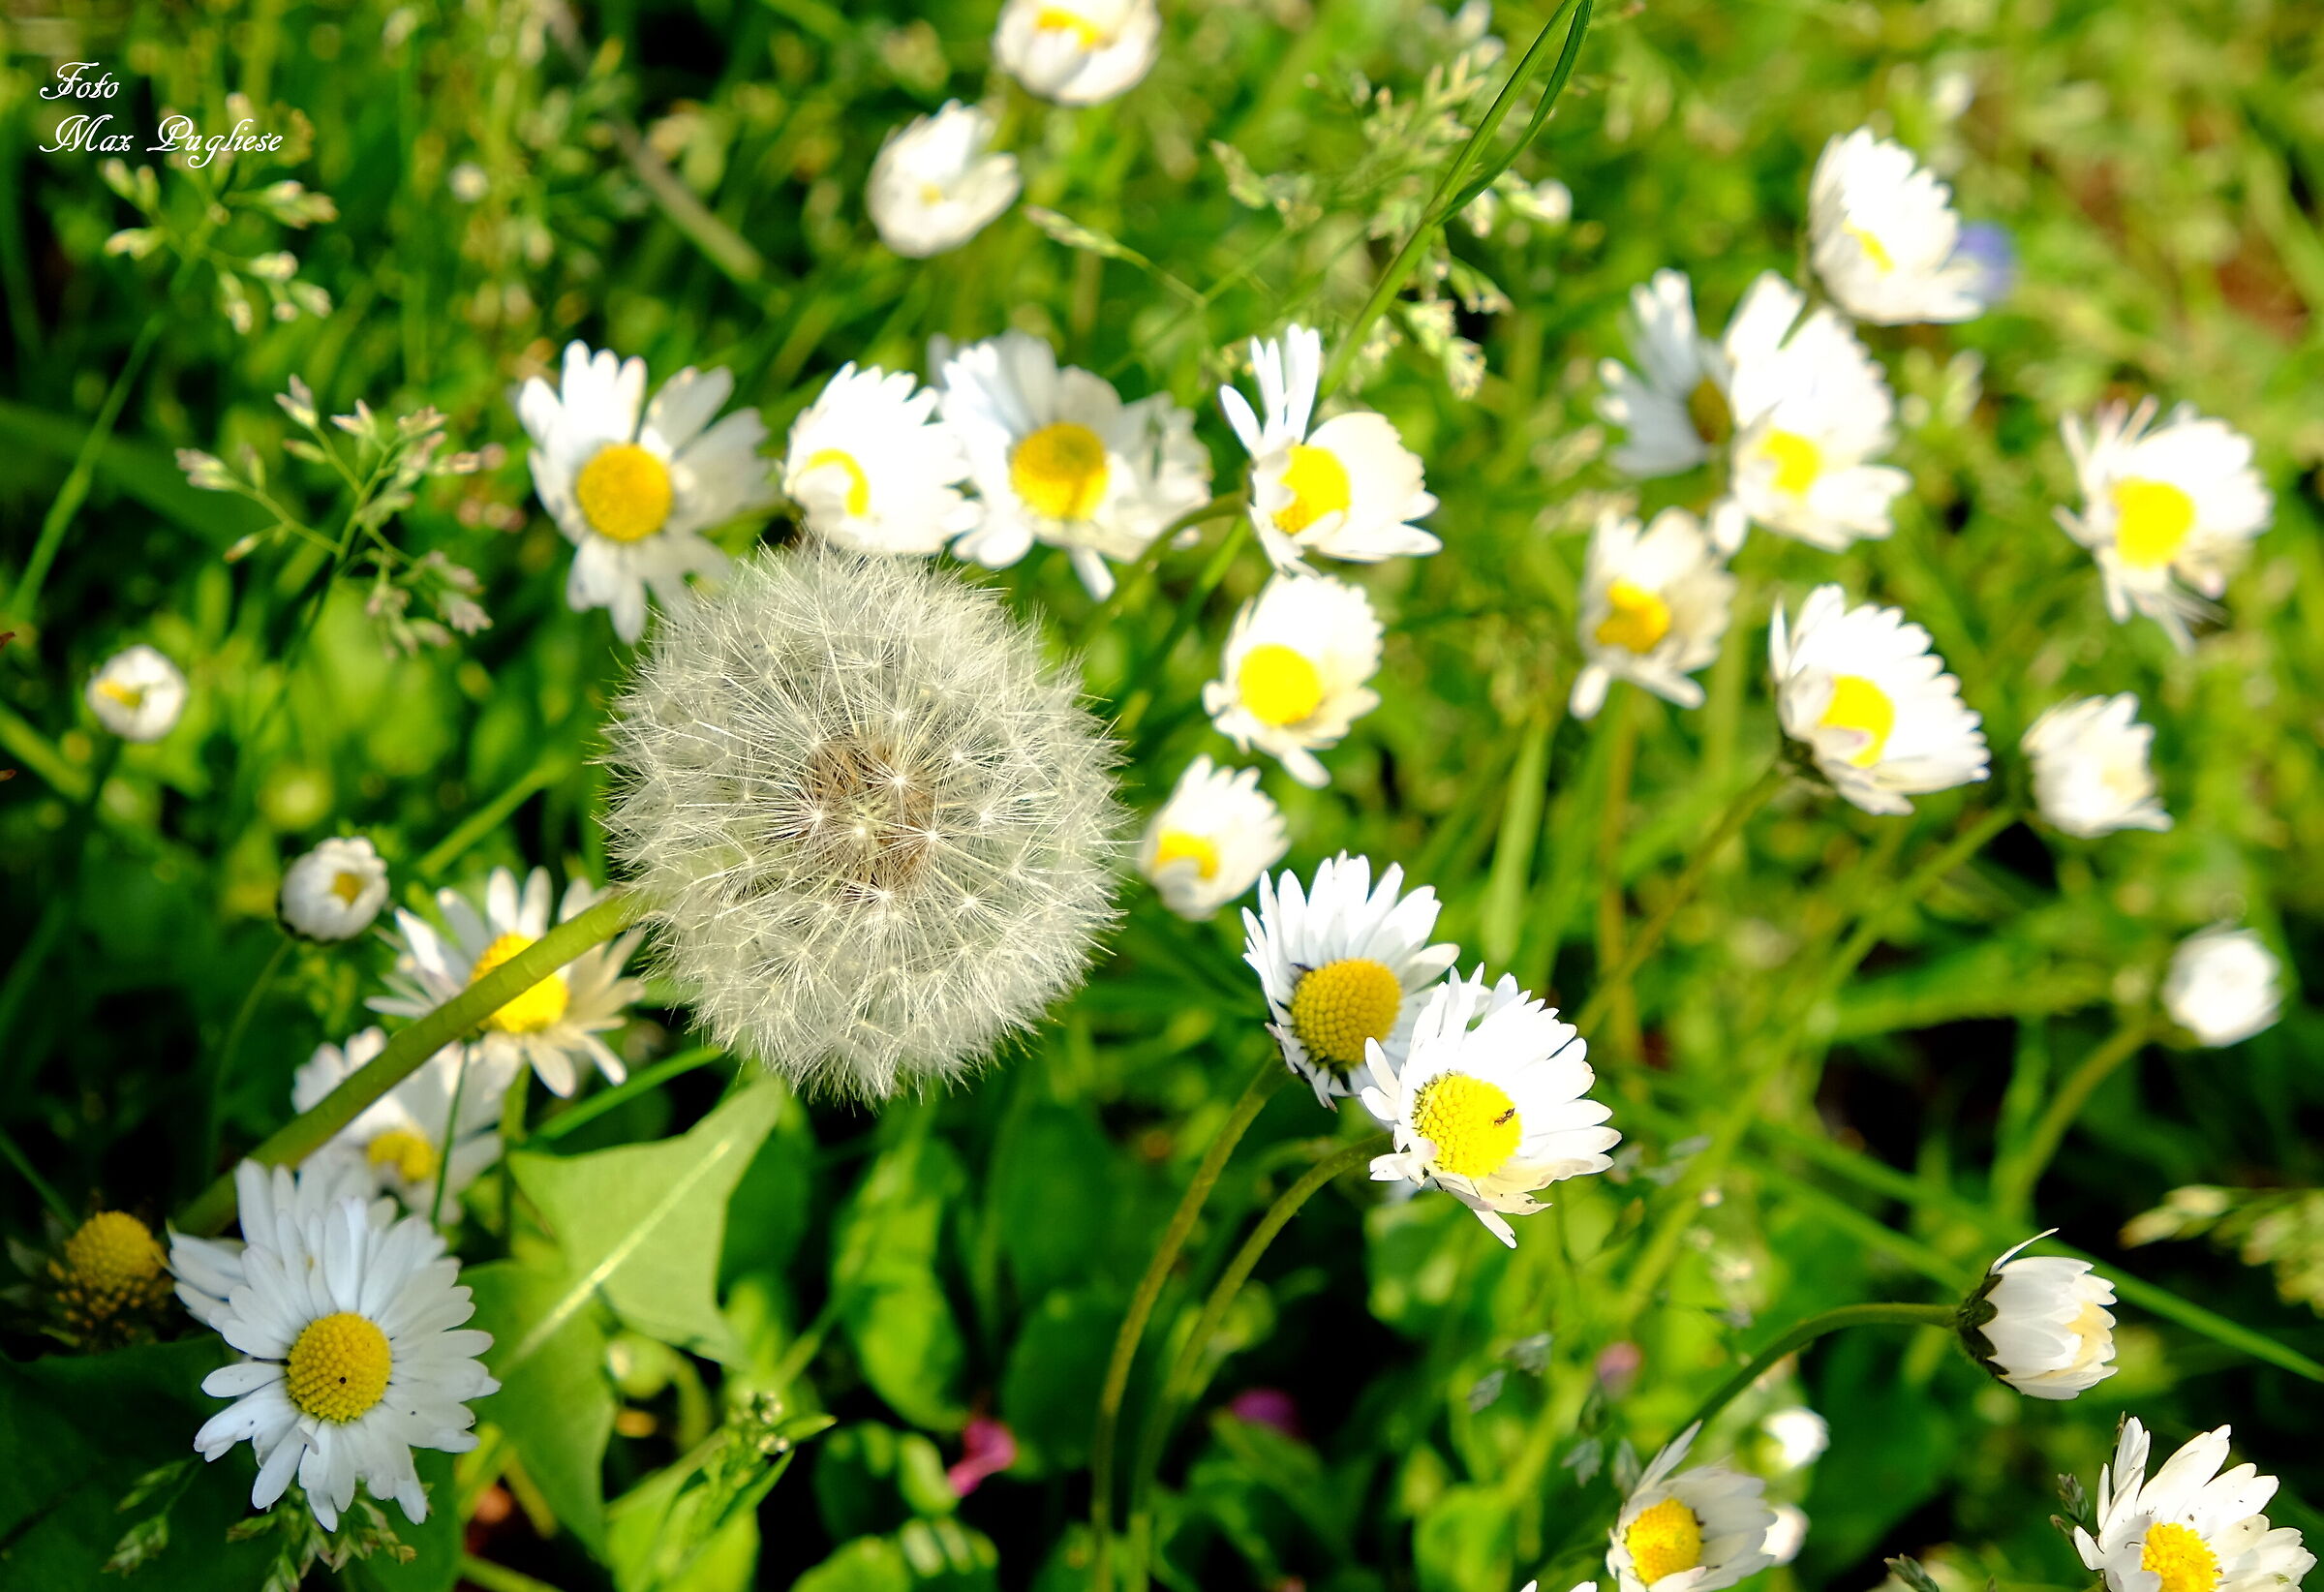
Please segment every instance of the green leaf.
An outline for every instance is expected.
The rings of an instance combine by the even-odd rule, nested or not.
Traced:
[[[1001,1383],[999,1404],[1002,1418],[1020,1442],[1019,1460],[1014,1470],[1030,1476],[1081,1467],[1087,1459],[1094,1409],[1102,1387],[1113,1336],[1125,1311],[1122,1301],[1086,1290],[1050,1293],[1024,1320]]]
[[[1423,1592],[1505,1592],[1512,1582],[1514,1542],[1514,1519],[1510,1503],[1496,1490],[1463,1484],[1447,1489],[1422,1515],[1414,1531],[1414,1553],[1418,1583]]]
[[[933,1430],[955,1431],[965,1423],[967,1413],[957,1389],[966,1358],[965,1344],[952,1316],[950,1301],[931,1271],[902,1275],[886,1274],[854,1290],[842,1309],[842,1320],[868,1383],[901,1416],[913,1424]]]
[[[415,1452],[415,1469],[429,1495],[428,1519],[416,1525],[405,1519],[398,1509],[388,1512],[399,1542],[414,1550],[412,1560],[400,1561],[384,1551],[355,1562],[350,1573],[357,1585],[381,1592],[449,1592],[457,1580],[464,1530],[458,1515],[458,1494],[453,1476],[453,1455],[436,1451]]]
[[[866,1537],[847,1544],[797,1579],[792,1592],[911,1592],[913,1577],[901,1549],[887,1538]]]
[[[606,1338],[587,1281],[570,1273],[507,1261],[473,1268],[463,1274],[477,1303],[473,1325],[493,1332],[495,1341],[484,1362],[504,1386],[478,1408],[480,1417],[499,1426],[514,1446],[526,1472],[562,1523],[594,1547],[603,1542],[602,1463],[617,1405],[606,1368]]]
[[[1054,1290],[1089,1281],[1093,1271],[1110,1265],[1114,1254],[1113,1149],[1089,1113],[1044,1102],[1033,1106],[1013,1122],[993,1155],[993,1201],[1001,1244],[1022,1300],[1037,1300]]]

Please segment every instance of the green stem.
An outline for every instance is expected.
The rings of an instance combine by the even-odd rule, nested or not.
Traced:
[[[446,1109],[439,1142],[438,1166],[430,1202],[429,1220],[431,1226],[441,1227],[441,1210],[446,1194],[451,1161],[458,1143],[458,1130],[467,1079],[473,1056],[464,1049],[455,1071],[455,1081]]]
[[[2154,1035],[2156,1024],[2150,1015],[2128,1020],[2114,1035],[2092,1051],[2059,1087],[2018,1153],[2005,1157],[1995,1169],[1992,1199],[1999,1209],[2015,1214],[2024,1212],[2035,1188],[2065,1135],[2097,1087],[2123,1064],[2138,1054]]]
[[[1091,1518],[1094,1556],[1093,1584],[1097,1592],[1110,1592],[1114,1457],[1118,1424],[1136,1353],[1158,1297],[1228,1159],[1266,1103],[1293,1076],[1271,1046],[1246,1085],[1196,1170],[1139,1283],[1115,1340],[1093,1427]]]
[[[1157,534],[1131,564],[1121,569],[1114,591],[1092,610],[1072,644],[1074,652],[1083,654],[1122,607],[1134,590],[1142,590],[1179,533],[1209,521],[1245,513],[1247,501],[1241,492],[1221,495],[1179,517]]]
[[[203,1106],[197,1171],[213,1169],[217,1155],[223,1098],[232,1064],[258,1006],[292,944],[288,933],[278,933],[277,944],[243,999],[218,1052],[203,1092]]]
[[[1609,711],[1606,784],[1601,808],[1598,857],[1600,887],[1597,920],[1598,965],[1605,969],[1626,963],[1624,939],[1626,898],[1620,872],[1621,842],[1627,818],[1639,729],[1639,704],[1636,687],[1617,687]],[[1639,1053],[1636,1007],[1627,976],[1617,980],[1602,980],[1592,1001],[1611,1014],[1611,1052],[1620,1059],[1635,1060]]]
[[[553,1141],[677,1077],[722,1057],[727,1053],[719,1046],[693,1047],[635,1074],[618,1086],[594,1094],[548,1118],[531,1131],[531,1140]]]
[[[552,1584],[465,1552],[459,1560],[459,1577],[489,1592],[560,1592]]]
[[[1239,515],[1177,610],[1170,626],[1156,646],[1141,658],[1131,676],[1140,682],[1133,695],[1125,704],[1116,722],[1116,733],[1126,741],[1155,698],[1154,671],[1166,667],[1173,653],[1225,577],[1235,558],[1252,533],[1248,515]]]
[[[1802,1321],[1752,1358],[1697,1409],[1686,1424],[1705,1427],[1716,1415],[1784,1359],[1820,1337],[1845,1329],[1863,1326],[1952,1327],[1960,1315],[1958,1305],[1889,1303],[1863,1303],[1831,1309]]]
[[[413,873],[420,879],[433,879],[485,836],[489,835],[531,797],[553,783],[573,766],[574,758],[562,749],[544,753],[530,769],[489,802],[474,810],[414,863]]]
[[[252,1149],[247,1158],[266,1164],[295,1166],[447,1044],[459,1039],[508,1002],[589,949],[614,937],[645,912],[644,903],[632,891],[616,890],[572,919],[554,926],[534,944],[392,1036],[380,1055],[312,1108]],[[235,1211],[235,1190],[231,1173],[220,1177],[181,1212],[176,1225],[183,1232],[205,1235],[221,1230]]]
[[[1889,929],[1896,912],[1916,903],[1946,875],[1966,862],[2019,816],[2015,806],[2005,803],[1988,811],[1965,826],[1955,838],[1909,876],[1901,888],[1882,897],[1869,908],[1826,973],[1825,999],[1840,988]]]
[[[14,1139],[4,1129],[0,1129],[0,1158],[4,1158],[18,1171],[51,1212],[70,1230],[76,1225],[76,1219],[72,1209],[55,1187],[43,1177]]]

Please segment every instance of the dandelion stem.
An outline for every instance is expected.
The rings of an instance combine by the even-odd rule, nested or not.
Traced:
[[[1847,1329],[1860,1326],[1952,1327],[1959,1315],[1959,1306],[1952,1304],[1863,1303],[1830,1309],[1800,1322],[1748,1361],[1694,1412],[1687,1425],[1705,1426],[1717,1414],[1780,1362],[1819,1337]]]
[[[199,1154],[195,1163],[198,1173],[213,1171],[218,1147],[222,1103],[229,1077],[243,1039],[258,1007],[293,942],[288,934],[278,934],[276,946],[246,994],[211,1065],[203,1093],[203,1110],[199,1127]]]
[[[2125,1023],[2115,1034],[2092,1051],[2063,1083],[2021,1148],[1996,1164],[1993,1179],[1993,1203],[1999,1210],[2013,1215],[2022,1214],[2031,1203],[2031,1197],[2066,1133],[2098,1087],[2126,1061],[2135,1056],[2154,1036],[2156,1026],[2152,1016],[2142,1015]]]
[[[578,915],[553,927],[535,942],[432,1011],[396,1032],[378,1056],[313,1107],[251,1150],[247,1158],[265,1164],[295,1166],[416,1069],[444,1045],[459,1039],[502,1007],[585,951],[614,937],[645,912],[645,904],[632,890],[616,890]],[[221,1230],[235,1212],[235,1189],[230,1173],[217,1179],[182,1211],[175,1225],[188,1234],[209,1234]]]

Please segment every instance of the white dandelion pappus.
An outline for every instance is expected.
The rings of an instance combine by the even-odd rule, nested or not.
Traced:
[[[2043,817],[2065,834],[2088,840],[2131,827],[2164,832],[2173,821],[2158,800],[2150,756],[2155,729],[2136,720],[2137,695],[2125,692],[2109,698],[2073,698],[2049,708],[2025,733],[2020,748],[2031,759],[2036,803]]]
[[[2280,1004],[2279,962],[2254,931],[2220,924],[2188,936],[2176,950],[2161,994],[2162,1002],[2171,1019],[2193,1035],[2201,1046],[2216,1048],[2235,1044],[2275,1025]]]
[[[185,677],[168,658],[152,646],[138,643],[113,656],[93,674],[86,687],[85,699],[104,727],[126,742],[149,743],[161,740],[174,728],[186,705],[189,689]]]
[[[885,246],[905,259],[927,258],[959,248],[1010,207],[1019,196],[1021,180],[1015,156],[990,150],[997,125],[985,109],[952,101],[933,115],[924,115],[889,135],[872,168],[866,190],[866,208]]]
[[[1161,17],[1154,0],[1006,0],[994,36],[993,50],[995,61],[1032,94],[1065,106],[1085,107],[1109,101],[1128,91],[1146,77],[1160,52]]]
[[[295,861],[286,873],[278,897],[278,916],[290,931],[324,943],[349,939],[372,925],[389,893],[386,865],[366,837],[326,839]]]
[[[2136,1418],[2124,1419],[2112,1463],[2102,1469],[2095,1499],[2095,1534],[2078,1525],[2072,1535],[2084,1566],[2101,1574],[2106,1592],[2278,1592],[2297,1587],[2315,1561],[2296,1528],[2271,1526],[2263,1511],[2278,1485],[2248,1462],[2221,1472],[2229,1452],[2230,1427],[2223,1425],[2193,1437],[2149,1479],[2150,1436]]]
[[[1857,321],[1883,325],[1964,321],[1984,312],[1992,275],[1986,262],[1961,249],[1963,231],[1948,186],[1920,166],[1909,150],[1863,128],[1829,139],[1819,159],[1810,183],[1810,249],[1816,271],[1838,304]]]
[[[1166,906],[1183,918],[1208,919],[1227,903],[1244,895],[1288,849],[1289,842],[1280,811],[1259,787],[1257,769],[1219,770],[1207,755],[1196,757],[1179,778],[1170,798],[1152,817],[1140,843],[1136,859],[1139,872],[1152,883]]]
[[[1366,684],[1379,666],[1383,631],[1362,590],[1326,576],[1277,574],[1237,614],[1223,653],[1220,678],[1205,685],[1202,703],[1217,730],[1244,751],[1254,747],[1278,758],[1295,781],[1317,789],[1327,784],[1330,777],[1313,751],[1338,744],[1355,719],[1378,705],[1379,697]]]
[[[2112,1304],[2116,1300],[2111,1282],[2094,1272],[2089,1263],[2065,1257],[2020,1257],[2020,1251],[2050,1234],[2044,1232],[2004,1253],[1989,1270],[1985,1283],[1965,1311],[1961,1327],[1972,1356],[1995,1376],[2027,1395],[2049,1400],[2069,1400],[2115,1373]]]
[[[361,1161],[375,1189],[394,1195],[409,1209],[423,1216],[431,1211],[440,1176],[447,1205],[501,1155],[502,1144],[498,1130],[504,1095],[516,1074],[512,1056],[456,1044],[446,1046],[363,1111],[310,1159],[349,1152]],[[294,1112],[309,1111],[379,1055],[387,1042],[383,1030],[374,1026],[350,1037],[343,1046],[322,1043],[293,1074],[291,1102]]]
[[[938,392],[919,386],[911,373],[843,365],[791,427],[783,471],[783,492],[800,506],[807,529],[841,547],[868,554],[932,555],[977,523],[978,511],[957,487],[968,476],[968,458],[957,433],[937,417]]]
[[[1584,720],[1597,715],[1613,679],[1626,679],[1683,708],[1700,707],[1704,692],[1690,674],[1713,661],[1728,627],[1736,579],[1726,567],[1713,536],[1687,510],[1672,508],[1662,511],[1642,534],[1636,518],[1609,511],[1600,519],[1589,545],[1576,624],[1585,662],[1573,687],[1570,711]]]

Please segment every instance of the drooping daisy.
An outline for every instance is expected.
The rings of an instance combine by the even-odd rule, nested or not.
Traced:
[[[1403,1061],[1392,1060],[1377,1040],[1366,1040],[1366,1060],[1373,1082],[1361,1094],[1364,1107],[1392,1131],[1395,1148],[1370,1162],[1372,1179],[1439,1188],[1466,1205],[1503,1243],[1515,1246],[1507,1214],[1528,1214],[1545,1208],[1533,1194],[1556,1181],[1605,1170],[1621,1134],[1605,1126],[1611,1108],[1586,1097],[1595,1078],[1577,1031],[1506,975],[1488,992],[1481,965],[1468,979],[1450,979],[1432,989],[1418,1007]]]
[[[646,404],[647,368],[642,357],[622,361],[610,350],[594,352],[577,339],[566,348],[560,387],[532,377],[517,394],[518,413],[535,445],[528,458],[536,493],[576,551],[567,581],[566,597],[574,611],[608,608],[617,635],[633,643],[644,629],[648,590],[665,608],[686,600],[688,575],[720,573],[728,561],[701,533],[777,501],[770,464],[756,452],[768,433],[754,409],[743,409],[711,423],[734,388],[730,372],[681,370]]]
[[[168,658],[150,645],[137,644],[111,657],[91,678],[85,691],[87,703],[106,728],[127,742],[147,743],[163,740],[176,724],[186,704],[189,689],[185,677]]]
[[[2169,1017],[2206,1047],[2225,1047],[2262,1031],[2277,1022],[2280,999],[2278,960],[2254,931],[2220,925],[2193,934],[2177,948],[2161,994]]]
[[[1161,19],[1155,0],[1007,0],[999,18],[993,45],[994,59],[1031,93],[1065,106],[1090,106],[1116,98],[1143,80],[1159,52]]]
[[[1959,684],[1932,652],[1926,629],[1905,622],[1900,610],[1866,604],[1850,608],[1840,586],[1824,585],[1813,591],[1792,628],[1779,603],[1769,632],[1770,659],[1781,721],[1786,734],[1803,745],[1819,771],[1844,798],[1870,813],[1898,814],[1912,811],[1907,798],[1986,779],[1989,755],[1977,714],[1960,702]]]
[[[1208,919],[1227,903],[1242,896],[1289,848],[1284,822],[1274,803],[1259,789],[1257,769],[1218,770],[1208,756],[1198,756],[1181,775],[1170,798],[1151,819],[1138,849],[1137,867],[1171,910],[1189,919]]]
[[[2114,1316],[2105,1308],[2116,1301],[2112,1284],[2083,1261],[2062,1257],[2019,1257],[2019,1252],[2045,1233],[2004,1253],[1991,1268],[1982,1289],[1964,1306],[1960,1329],[1972,1355],[1995,1376],[2030,1396],[2051,1400],[2070,1399],[2115,1373]]]
[[[934,388],[919,389],[911,373],[843,365],[791,429],[783,471],[783,493],[800,506],[808,529],[841,546],[864,553],[931,555],[977,523],[977,511],[957,487],[968,475],[968,459],[956,432],[936,417],[938,395]]]
[[[2081,513],[2056,509],[2061,527],[2093,552],[2102,574],[2109,612],[2117,623],[2126,623],[2134,610],[2156,620],[2183,652],[2192,648],[2188,620],[2207,615],[2249,547],[2272,519],[2273,498],[2254,468],[2251,442],[2220,420],[2204,418],[2182,404],[2158,429],[2148,430],[2159,407],[2151,396],[2131,411],[2119,403],[2105,406],[2088,422],[2069,414],[2063,423],[2064,440],[2075,466],[2084,502]]]
[[[1300,570],[1308,552],[1359,564],[1434,552],[1443,545],[1435,536],[1410,523],[1433,511],[1438,501],[1424,489],[1423,464],[1403,443],[1392,422],[1369,411],[1348,411],[1310,428],[1322,369],[1321,337],[1314,329],[1294,324],[1280,342],[1253,339],[1249,349],[1261,399],[1257,411],[1234,385],[1221,386],[1218,401],[1250,456],[1251,516],[1264,547],[1279,570]]]
[[[1661,1592],[1715,1592],[1744,1579],[1772,1564],[1765,1546],[1776,1518],[1762,1497],[1763,1482],[1718,1463],[1678,1470],[1700,1426],[1691,1424],[1655,1456],[1628,1496],[1611,1532],[1607,1565],[1623,1592],[1659,1588]]]
[[[1319,864],[1305,889],[1289,870],[1259,882],[1259,910],[1244,909],[1245,961],[1258,974],[1273,1021],[1269,1026],[1291,1069],[1311,1085],[1320,1103],[1360,1092],[1370,1081],[1369,1048],[1376,1045],[1391,1064],[1402,1064],[1420,1009],[1415,997],[1440,977],[1458,956],[1457,945],[1426,942],[1441,908],[1431,886],[1401,894],[1401,866],[1390,865],[1373,888],[1368,858],[1342,855]]]
[[[942,414],[963,443],[980,501],[976,528],[960,537],[955,551],[991,568],[1012,566],[1037,541],[1064,549],[1092,597],[1104,599],[1116,584],[1107,560],[1134,560],[1176,520],[1209,500],[1210,459],[1193,435],[1193,416],[1163,393],[1125,403],[1107,381],[1084,370],[1058,366],[1054,350],[1042,339],[1019,330],[961,349],[938,373]]]
[[[2032,761],[2035,795],[2041,814],[2058,829],[2079,838],[2094,838],[2126,828],[2169,830],[2173,820],[2160,804],[2149,761],[2154,728],[2136,721],[2138,698],[2127,691],[2109,698],[2074,698],[2050,708],[2027,731],[2020,746]]]
[[[278,899],[278,915],[290,931],[321,942],[349,939],[370,926],[388,896],[387,866],[366,837],[327,839],[297,859],[286,873]]]
[[[1610,512],[1601,518],[1591,537],[1580,598],[1579,640],[1586,661],[1573,688],[1571,710],[1584,720],[1597,715],[1612,679],[1625,678],[1684,708],[1699,707],[1704,692],[1689,675],[1714,659],[1728,625],[1736,579],[1728,571],[1711,534],[1688,511],[1669,507],[1642,533],[1636,517]]]
[[[1312,750],[1336,745],[1355,719],[1378,704],[1378,695],[1365,685],[1379,665],[1383,630],[1364,594],[1357,588],[1324,576],[1277,574],[1238,615],[1226,643],[1220,678],[1204,686],[1204,705],[1218,731],[1245,750],[1254,746],[1277,757],[1295,780],[1321,788],[1330,778]]]
[[[2148,1479],[2149,1434],[2135,1418],[2124,1419],[2112,1465],[2102,1468],[2095,1500],[2096,1534],[2076,1526],[2074,1544],[2085,1566],[2101,1574],[2108,1592],[2278,1592],[2296,1587],[2315,1562],[2295,1527],[2272,1527],[2262,1511],[2278,1486],[2248,1462],[2221,1473],[2230,1446],[2227,1425],[2195,1436]]]
[[[955,101],[891,134],[873,162],[866,190],[866,209],[884,242],[896,255],[925,259],[962,246],[1013,204],[1022,187],[1017,161],[1012,154],[991,152],[997,126],[986,110]]]
[[[1631,291],[1630,342],[1637,372],[1609,357],[1599,368],[1607,390],[1596,403],[1599,416],[1628,433],[1609,460],[1623,474],[1642,479],[1683,473],[1708,461],[1732,439],[1733,419],[1727,393],[1732,367],[1725,350],[1698,332],[1689,280],[1684,272],[1666,268]]]
[[[623,1060],[597,1036],[623,1024],[625,1008],[643,993],[642,982],[621,974],[644,934],[632,929],[606,944],[591,948],[506,1003],[489,1018],[472,1046],[491,1065],[510,1070],[529,1065],[554,1094],[569,1097],[579,1083],[575,1060],[591,1062],[613,1084],[627,1076]],[[504,867],[489,876],[482,913],[456,890],[441,890],[436,901],[449,934],[442,934],[411,911],[398,909],[394,941],[399,953],[388,995],[370,999],[372,1010],[412,1018],[422,1016],[532,945],[548,931],[551,886],[546,868],[534,869],[520,896],[514,875]],[[579,877],[568,882],[557,921],[569,921],[603,894]]]
[[[1962,250],[1962,226],[1952,207],[1950,188],[1918,164],[1908,150],[1862,128],[1828,141],[1815,168],[1810,187],[1810,229],[1813,264],[1832,297],[1855,320],[1880,324],[1963,321],[1983,313],[1990,273],[1985,261]]]
[[[470,1401],[499,1389],[476,1358],[492,1345],[490,1333],[459,1328],[474,1311],[443,1238],[421,1217],[379,1221],[359,1197],[339,1198],[306,1219],[280,1219],[277,1207],[291,1200],[289,1176],[244,1161],[236,1172],[248,1243],[237,1255],[199,1240],[174,1240],[172,1264],[190,1241],[205,1251],[194,1270],[230,1284],[222,1296],[199,1287],[180,1289],[190,1310],[249,1359],[213,1372],[201,1383],[204,1393],[236,1400],[202,1425],[193,1446],[213,1463],[242,1440],[250,1441],[260,1468],[251,1496],[254,1509],[271,1509],[295,1476],[319,1523],[328,1531],[352,1506],[358,1484],[381,1501],[393,1498],[414,1523],[426,1517],[428,1502],[413,1466],[413,1447],[462,1454],[476,1446]]]
[[[425,1215],[433,1209],[440,1174],[444,1200],[453,1202],[475,1176],[499,1158],[502,1144],[497,1129],[504,1096],[514,1076],[514,1057],[480,1047],[452,1045],[442,1050],[359,1115],[318,1154],[345,1151],[359,1157],[377,1189],[395,1195],[408,1209]],[[321,1044],[292,1077],[292,1108],[300,1113],[311,1109],[380,1054],[387,1042],[384,1032],[375,1026],[354,1034],[343,1046]]]

